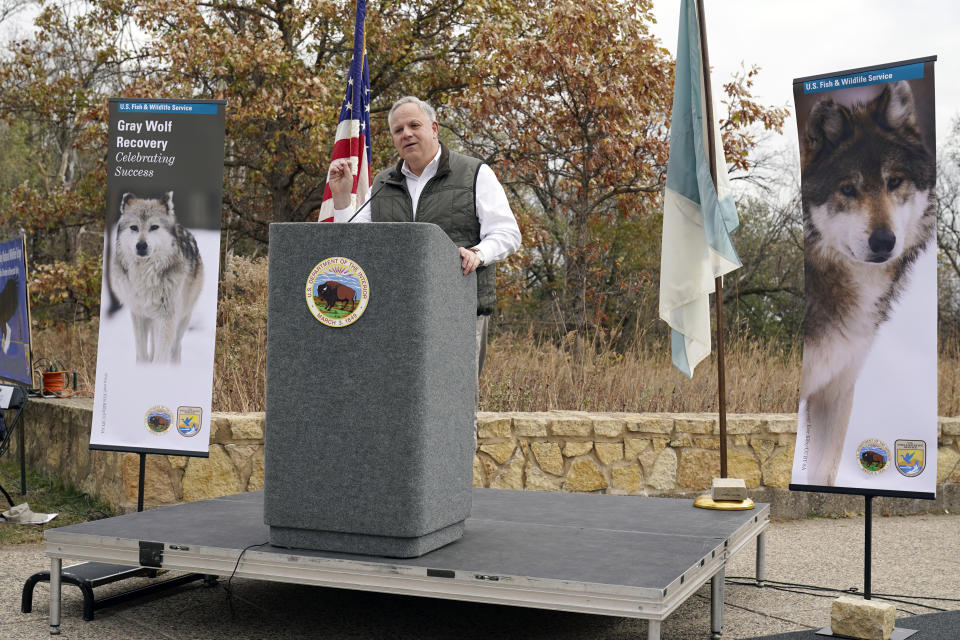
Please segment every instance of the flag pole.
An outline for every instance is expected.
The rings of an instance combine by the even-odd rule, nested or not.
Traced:
[[[722,277],[718,276],[715,281],[716,329],[718,378],[718,405],[720,436],[720,478],[727,478],[727,439],[724,346],[722,287]],[[705,0],[695,0],[697,11],[699,35],[700,39],[704,83],[705,109],[705,116],[707,120],[708,152],[711,176],[716,190],[717,184],[717,170],[715,152],[715,139],[713,106],[707,38],[703,4]]]

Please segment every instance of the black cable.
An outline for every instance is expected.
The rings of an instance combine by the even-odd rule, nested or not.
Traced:
[[[764,579],[762,582],[764,587],[769,586],[793,587],[817,591],[821,591],[837,593],[855,593],[859,589],[856,587],[850,587],[845,589],[815,585],[810,585],[772,580]],[[757,584],[757,579],[750,577],[733,576],[726,578],[726,581],[735,584],[751,586]]]
[[[793,620],[770,614],[762,611],[751,609],[748,607],[724,601],[724,606],[738,609],[768,618],[791,624],[798,624],[812,630],[818,627],[813,626]],[[711,600],[711,598],[700,594],[696,594],[700,599],[707,601]]]
[[[232,598],[231,582],[238,569],[240,563],[247,550],[256,547],[261,547],[269,544],[269,540],[263,543],[251,544],[244,548],[239,555],[234,568],[224,586],[227,602],[230,608],[232,618],[234,616],[234,612]]]
[[[817,590],[842,592],[859,593],[859,587],[851,587],[845,590],[835,588],[772,580],[764,579],[762,582],[766,585],[768,584],[803,588]],[[903,594],[897,594],[879,593],[873,592],[872,595],[894,598],[908,598],[949,602],[960,602],[960,598],[952,598],[933,596],[927,596]],[[743,576],[731,576],[726,578],[727,581],[738,580],[748,581],[740,584],[756,584],[757,580],[753,577]]]
[[[893,594],[875,593],[872,595],[888,598],[909,598],[938,601],[949,602],[960,602],[960,599],[931,596],[918,596],[899,594]]]
[[[902,599],[888,596],[883,596],[879,594],[871,594],[871,597],[875,597],[884,600],[912,606],[916,606],[939,612],[945,612],[950,610],[942,608]],[[917,615],[917,613],[901,608],[898,610],[901,610],[912,615]]]
[[[861,593],[857,586],[843,589],[793,583],[764,580],[764,588],[770,588],[775,590],[806,595],[813,597],[830,598],[831,594],[842,593],[857,595]],[[950,610],[905,599],[904,598],[956,601],[956,599],[919,596],[871,593],[871,597],[942,612]],[[748,586],[756,586],[756,580],[752,578],[733,577],[727,580],[730,584]],[[918,613],[904,609],[900,611],[914,615]],[[746,580],[741,582],[736,580]]]
[[[855,586],[847,589],[839,589],[819,588],[823,593],[812,592],[793,587],[786,587],[766,584],[764,588],[813,597],[826,598],[833,598],[836,593],[857,595],[860,592]],[[870,594],[881,599],[929,609],[937,611],[947,611],[937,607],[904,600],[899,600],[892,598],[881,598],[876,594]],[[911,615],[917,615],[917,612],[900,607],[898,610]],[[735,582],[730,584],[753,586],[749,583]]]

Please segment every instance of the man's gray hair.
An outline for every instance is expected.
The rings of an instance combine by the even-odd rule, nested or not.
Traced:
[[[436,121],[436,110],[430,105],[417,97],[411,96],[405,96],[394,102],[388,114],[388,127],[392,130],[392,117],[395,111],[404,104],[412,103],[418,106],[428,119],[428,125]]]

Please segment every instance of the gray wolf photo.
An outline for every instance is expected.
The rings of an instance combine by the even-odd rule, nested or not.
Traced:
[[[137,363],[180,363],[182,340],[189,324],[193,309],[202,289],[203,265],[195,238],[175,217],[172,190],[157,198],[142,198],[128,192],[122,196],[111,269],[112,284],[121,303],[129,309],[133,324]]]
[[[910,284],[912,264],[934,243],[936,221],[935,160],[922,135],[913,93],[907,81],[886,84],[880,94],[868,102],[846,106],[824,96],[811,107],[800,143],[804,237],[805,310],[800,398],[801,410],[805,403],[808,446],[808,485],[835,486],[854,399],[855,385],[880,326],[889,318],[893,304]]]

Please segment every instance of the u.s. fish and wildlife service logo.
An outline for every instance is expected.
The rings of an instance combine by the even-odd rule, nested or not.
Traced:
[[[857,459],[862,470],[867,473],[873,475],[879,474],[883,472],[888,468],[890,459],[890,449],[884,442],[878,439],[868,439],[861,442],[857,448]]]
[[[179,406],[177,413],[177,430],[183,437],[192,437],[196,435],[200,432],[201,426],[202,408],[191,406]]]
[[[895,440],[896,469],[905,477],[915,477],[919,475],[924,471],[926,462],[926,445],[925,441],[919,440]]]
[[[322,324],[332,327],[345,327],[359,319],[366,309],[370,295],[369,281],[362,268],[354,261],[344,257],[330,257],[315,265],[308,278],[305,289],[305,295],[308,308],[313,316]]]
[[[172,421],[172,413],[170,409],[161,405],[151,407],[146,413],[144,420],[146,428],[152,433],[157,435],[161,435],[169,429]]]

